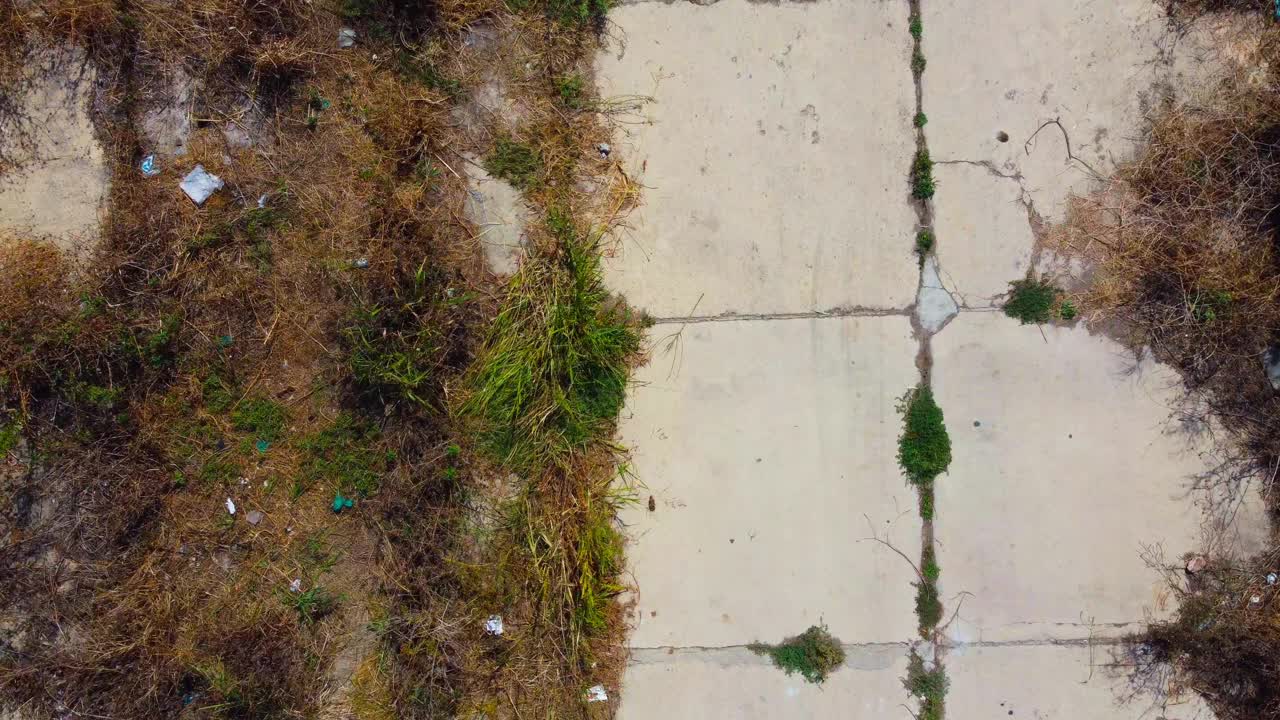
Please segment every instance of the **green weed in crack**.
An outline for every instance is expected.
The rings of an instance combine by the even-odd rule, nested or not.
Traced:
[[[926,147],[919,147],[913,161],[910,176],[913,197],[919,200],[928,200],[934,196],[936,189],[936,184],[933,174],[933,168],[934,164]]]
[[[904,430],[899,440],[898,463],[911,484],[922,486],[930,484],[939,475],[946,471],[952,459],[951,444],[944,422],[943,412],[936,402],[931,389],[924,384],[908,391],[901,400],[897,410],[904,416]]]
[[[831,673],[845,661],[845,653],[839,641],[830,634],[826,626],[812,626],[800,635],[788,639],[776,645],[757,643],[749,644],[749,649],[756,654],[770,656],[775,666],[784,670],[787,675],[798,673],[808,682],[821,685]]]
[[[944,669],[940,665],[928,670],[923,659],[913,651],[910,656],[907,675],[903,682],[906,689],[920,701],[920,711],[916,716],[917,720],[942,720],[944,713],[944,701],[949,682]]]

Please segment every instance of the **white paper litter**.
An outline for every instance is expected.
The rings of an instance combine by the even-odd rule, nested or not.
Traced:
[[[604,686],[599,684],[592,687],[587,690],[587,702],[603,702],[609,700]]]
[[[338,35],[338,48],[349,48],[355,45],[357,35],[355,30],[350,28],[340,28]]]
[[[301,591],[302,583],[301,578],[296,578],[290,583],[289,588],[291,592],[297,593]]]
[[[192,170],[182,181],[180,186],[190,199],[198,205],[202,205],[209,197],[224,186],[224,180],[206,171],[201,164],[197,164]]]
[[[227,510],[229,514],[234,515],[236,512],[236,506],[232,499],[228,497],[225,501],[225,505]]]
[[[485,630],[488,634],[498,636],[503,634],[504,630],[503,618],[499,615],[491,615],[486,621],[484,626]]]

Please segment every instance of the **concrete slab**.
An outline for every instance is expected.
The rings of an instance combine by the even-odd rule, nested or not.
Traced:
[[[1114,661],[1110,647],[1036,645],[969,648],[948,652],[945,663],[951,681],[946,701],[948,718],[955,720],[1018,720],[1068,720],[1072,718],[1095,720],[1211,720],[1214,716],[1197,696],[1190,695],[1159,700],[1132,687],[1126,675],[1106,666]]]
[[[936,233],[938,240],[936,252],[944,279],[964,306],[972,308],[991,307],[1000,303],[999,297],[1008,292],[1010,282],[1024,277],[1030,264],[1036,239],[1032,230],[1021,184],[1017,179],[998,176],[1002,171],[976,164],[939,164],[934,170],[940,189],[934,200]]]
[[[899,679],[906,675],[906,647],[846,648],[848,659],[845,666],[835,671],[821,687],[806,683],[797,675],[788,676],[770,665],[770,661],[741,648],[705,651],[648,651],[633,653],[625,677],[618,717],[622,720],[703,720],[709,718],[733,718],[737,720],[772,720],[838,717],[854,720],[880,720],[897,717],[909,717],[900,705],[911,702]]]
[[[475,224],[488,266],[495,274],[510,275],[517,271],[524,246],[524,232],[530,213],[519,190],[505,181],[491,177],[484,169],[478,158],[466,157],[465,170],[468,181],[468,194],[465,204],[465,213],[469,221]]]
[[[1190,435],[1197,428],[1170,421],[1179,383],[1173,372],[1150,361],[1138,363],[1115,342],[1082,329],[1022,326],[1001,314],[966,312],[933,338],[933,384],[953,441],[954,461],[937,485],[935,525],[944,598],[968,591],[959,619],[947,632],[954,642],[1011,641],[1117,635],[1144,618],[1173,610],[1161,578],[1144,563],[1143,554],[1159,546],[1170,561],[1201,546],[1208,498],[1190,490],[1192,475],[1206,469],[1203,438]]]
[[[88,108],[95,82],[95,70],[78,47],[32,50],[26,60],[20,106],[15,114],[0,119],[0,171],[7,162],[15,166],[0,176],[0,233],[51,238],[69,253],[85,253],[98,236],[99,214],[110,181],[105,154],[95,138]]]
[[[850,642],[899,642],[914,637],[912,569],[893,552],[871,541],[867,519],[911,558],[919,557],[919,522],[914,495],[895,466],[895,447],[900,425],[894,402],[917,378],[909,319],[896,316],[799,320],[705,322],[681,326],[659,325],[650,332],[660,345],[629,396],[621,426],[622,441],[632,449],[641,502],[621,513],[630,537],[629,568],[639,589],[633,609],[631,647],[735,646],[759,640],[775,642],[825,620],[833,634]],[[650,494],[657,510],[647,509]]]
[[[1176,53],[1162,6],[1150,0],[1027,2],[1023,0],[989,0],[965,4],[923,3],[924,51],[930,62],[923,77],[925,108],[931,119],[927,129],[933,159],[987,161],[1005,173],[1020,172],[1037,211],[1052,220],[1061,219],[1068,192],[1088,189],[1092,170],[1105,175],[1133,152],[1144,109],[1152,102],[1154,84],[1174,78],[1185,69],[1173,60],[1179,53],[1195,56],[1189,39],[1183,37]],[[962,190],[957,183],[939,182],[939,197]],[[1067,137],[1073,154],[1083,162],[1068,160]],[[1062,126],[1052,125],[1040,126],[1057,118]]]
[[[620,6],[609,15],[621,32],[596,62],[602,97],[652,96],[637,122],[620,123],[614,144],[632,176],[645,186],[642,206],[630,215],[606,279],[611,287],[655,316],[804,312],[842,307],[903,308],[913,301],[918,271],[911,252],[916,221],[907,199],[906,175],[913,153],[914,87],[909,68],[910,44],[906,2],[841,2],[770,3],[724,0],[710,5],[655,2]]]

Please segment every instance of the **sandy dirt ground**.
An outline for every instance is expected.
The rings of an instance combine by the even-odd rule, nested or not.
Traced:
[[[16,114],[0,118],[0,156],[7,162],[0,166],[0,235],[8,234],[51,239],[73,254],[85,252],[95,242],[109,179],[104,152],[96,139],[88,111],[95,78],[94,68],[87,64],[82,52],[70,49],[33,51],[27,65],[30,74],[23,80],[24,92]]]
[[[927,365],[951,434],[955,462],[937,484],[935,531],[945,616],[940,655],[952,676],[947,717],[963,720],[1000,717],[1113,719],[1210,717],[1198,701],[1134,692],[1114,639],[1171,610],[1151,557],[1173,560],[1212,541],[1247,553],[1267,532],[1257,501],[1229,509],[1191,480],[1214,462],[1203,427],[1180,416],[1174,374],[1087,327],[1022,327],[997,310],[1010,282],[1051,261],[1036,241],[1045,224],[1061,220],[1066,201],[1133,153],[1144,111],[1161,91],[1192,87],[1215,62],[1193,36],[1172,36],[1153,2],[1029,1],[921,2],[927,66],[920,90],[939,185],[933,204],[938,260],[921,267],[912,251],[918,219],[908,199],[915,99],[906,2],[640,2],[615,9],[612,46],[597,61],[603,95],[649,101],[617,131],[617,146],[646,193],[618,240],[609,271],[613,288],[659,319],[650,336],[653,351],[624,412],[621,438],[634,449],[638,504],[622,518],[630,536],[632,659],[622,689],[621,718],[910,718],[914,702],[903,688],[904,658],[916,637],[911,567],[869,537],[876,535],[918,558],[922,520],[894,459],[901,422],[894,405]],[[845,643],[850,660],[819,690],[783,673],[744,647],[754,641],[776,642],[821,621]]]

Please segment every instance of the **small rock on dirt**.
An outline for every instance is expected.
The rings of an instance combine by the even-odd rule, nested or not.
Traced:
[[[349,48],[354,46],[356,41],[356,30],[349,28],[340,28],[338,35],[338,48]]]
[[[259,511],[255,510],[250,512],[245,516],[248,523],[255,526],[261,523],[264,518],[264,514]]]

